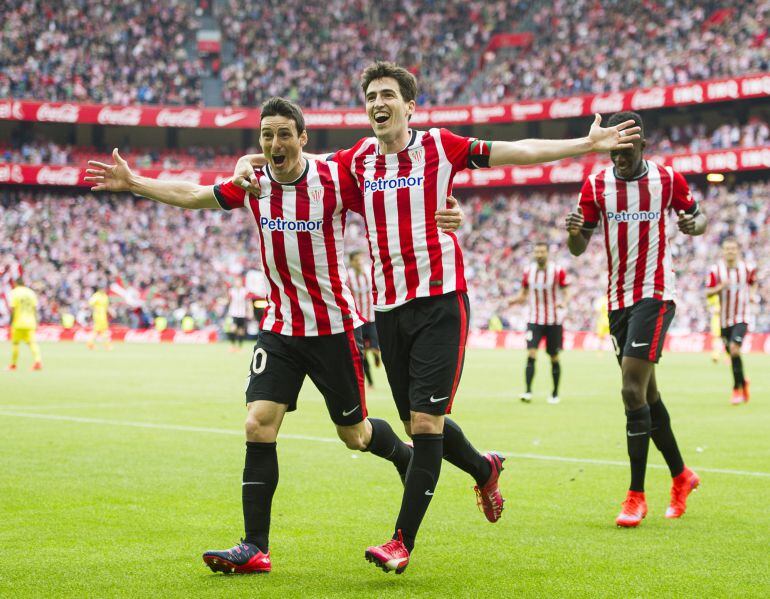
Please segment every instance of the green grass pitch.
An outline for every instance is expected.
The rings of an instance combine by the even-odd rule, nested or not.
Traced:
[[[497,449],[509,455],[501,485],[508,502],[500,523],[490,525],[476,508],[471,479],[446,463],[409,567],[403,575],[386,574],[364,561],[364,548],[388,538],[400,503],[401,485],[392,466],[368,454],[350,452],[337,440],[318,392],[306,381],[297,412],[287,415],[279,444],[280,482],[274,501],[271,541],[273,572],[267,576],[227,576],[211,574],[199,557],[205,549],[230,547],[242,534],[240,480],[243,461],[243,393],[249,353],[228,354],[225,346],[169,346],[117,345],[113,351],[89,351],[81,344],[43,345],[44,372],[29,372],[29,354],[24,347],[19,372],[0,372],[0,597],[440,597],[770,597],[770,358],[761,354],[745,357],[745,369],[754,382],[750,405],[729,406],[730,374],[727,364],[713,365],[706,355],[665,354],[658,371],[658,381],[685,459],[702,476],[702,488],[691,496],[688,513],[679,521],[665,520],[670,478],[652,444],[646,490],[650,513],[638,530],[620,530],[613,525],[628,482],[618,367],[610,354],[567,352],[563,358],[562,404],[546,405],[551,370],[543,354],[538,360],[533,404],[520,404],[524,352],[470,350],[453,415],[480,450]],[[370,415],[387,418],[401,432],[382,370],[368,399]],[[0,357],[7,360],[9,344],[0,344]]]

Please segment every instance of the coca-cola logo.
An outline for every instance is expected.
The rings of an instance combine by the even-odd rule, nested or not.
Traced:
[[[538,103],[519,103],[511,105],[511,118],[514,120],[527,120],[530,118],[541,115],[544,111],[544,107],[542,103],[537,102]]]
[[[707,95],[710,100],[719,100],[727,98],[735,99],[740,97],[740,93],[738,83],[736,80],[731,79],[725,81],[713,83],[707,85]]]
[[[763,76],[746,79],[741,82],[741,90],[743,94],[751,96],[756,95],[770,95],[770,75]]]
[[[671,166],[677,171],[684,173],[699,173],[703,172],[703,167],[701,155],[685,155],[674,157],[671,161]]]
[[[50,185],[77,186],[80,181],[80,169],[69,167],[58,168],[43,166],[37,174],[37,183],[41,185]]]
[[[648,90],[641,90],[634,93],[631,99],[631,108],[634,110],[640,110],[660,107],[665,105],[665,89],[661,88],[653,88]]]
[[[579,182],[583,180],[585,175],[583,165],[576,163],[565,166],[556,166],[552,167],[550,175],[550,181],[553,183]]]
[[[80,108],[76,105],[70,104],[55,105],[44,103],[37,109],[36,120],[40,121],[59,122],[74,123],[78,121]]]
[[[12,101],[6,101],[0,102],[0,119],[9,119],[24,120],[24,111],[20,102]]]
[[[704,99],[703,87],[699,84],[686,86],[675,88],[673,91],[673,101],[675,104],[696,103],[702,103]]]
[[[623,107],[624,95],[620,93],[616,93],[603,96],[596,96],[591,103],[591,113],[612,113],[622,111]]]
[[[98,123],[108,125],[118,125],[135,126],[140,124],[142,113],[142,109],[138,107],[113,108],[108,105],[100,110],[97,117]]]
[[[0,182],[5,183],[24,183],[24,176],[21,167],[18,165],[0,164]]]
[[[706,160],[706,166],[708,170],[738,170],[738,156],[736,152],[730,151],[722,152],[707,155]]]
[[[474,122],[481,123],[490,121],[492,119],[499,119],[505,117],[505,107],[498,105],[496,106],[480,106],[472,108],[472,117]]]
[[[770,149],[760,148],[762,149],[756,149],[743,151],[740,156],[741,164],[743,168],[770,168]]]
[[[583,107],[584,103],[583,99],[578,97],[579,98],[571,98],[564,100],[555,100],[551,105],[549,111],[549,116],[552,118],[568,118],[582,115],[584,111]]]
[[[199,127],[202,115],[202,111],[197,109],[183,109],[179,110],[163,109],[158,114],[156,120],[157,126],[164,127]]]
[[[541,166],[534,166],[530,167],[511,167],[511,175],[514,183],[524,183],[534,181],[540,181],[545,177],[544,168]]]
[[[466,170],[457,173],[453,180],[454,185],[459,186],[464,186],[470,183],[470,172]]]

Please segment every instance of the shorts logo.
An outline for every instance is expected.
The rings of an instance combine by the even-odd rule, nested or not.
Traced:
[[[312,201],[317,203],[323,199],[324,191],[323,187],[314,187],[308,189],[309,196]]]
[[[278,218],[273,219],[262,216],[259,220],[260,228],[272,231],[286,231],[307,232],[320,230],[323,224],[323,220],[311,221],[295,221]]]
[[[380,178],[371,180],[367,179],[364,180],[364,192],[371,192],[382,191],[406,188],[423,187],[424,177],[419,175],[418,177],[399,177],[387,179]]]
[[[409,150],[408,154],[412,162],[421,162],[424,157],[424,148],[417,148],[415,149]]]
[[[621,211],[617,212],[611,211],[607,211],[607,217],[609,221],[622,222],[646,222],[659,220],[661,215],[660,211]]]

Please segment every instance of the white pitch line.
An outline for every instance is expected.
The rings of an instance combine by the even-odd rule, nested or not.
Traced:
[[[155,423],[57,415],[19,412],[0,410],[0,416],[38,419],[90,424],[100,424],[150,429],[217,434],[236,436],[242,436],[244,432],[235,430],[160,423]],[[628,462],[586,458],[578,458],[525,453],[505,452],[499,452],[503,456],[523,459],[622,467],[628,467]],[[740,476],[761,477],[770,478],[770,472],[736,470],[695,466],[696,471]],[[340,439],[312,436],[280,433],[279,438],[327,443],[340,443]],[[651,468],[663,469],[667,466],[656,464],[647,464]]]

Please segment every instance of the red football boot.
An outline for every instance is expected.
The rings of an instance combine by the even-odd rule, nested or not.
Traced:
[[[748,403],[750,399],[750,382],[748,379],[744,379],[743,389],[743,401],[744,403]]]
[[[11,364],[5,369],[8,371],[16,371],[17,369],[17,365],[15,364]]]
[[[270,553],[264,553],[255,545],[241,541],[241,543],[228,550],[216,551],[208,551],[203,554],[204,561],[212,571],[216,572],[244,574],[253,573],[269,573],[271,569]]]
[[[671,500],[665,514],[666,518],[672,519],[681,517],[686,512],[686,502],[690,493],[698,487],[700,483],[700,479],[697,474],[685,466],[684,471],[672,479],[671,496]]]
[[[477,497],[477,504],[484,514],[489,522],[494,523],[500,519],[504,506],[504,499],[501,494],[498,483],[500,474],[503,470],[503,463],[506,458],[494,452],[490,452],[484,456],[490,464],[491,468],[491,473],[489,479],[482,487],[474,486],[474,490]]]
[[[742,388],[733,389],[730,403],[733,405],[739,405],[744,403],[744,392]]]
[[[396,574],[400,574],[405,570],[409,563],[409,552],[403,542],[401,530],[397,530],[397,539],[392,539],[384,544],[379,546],[368,547],[365,552],[365,556],[366,560],[374,564],[385,572],[389,572],[395,570]]]
[[[646,516],[648,511],[644,492],[639,492],[628,490],[626,498],[622,505],[622,509],[616,520],[616,524],[621,527],[637,527]]]
[[[39,371],[42,370],[42,363],[40,362],[35,362],[32,367],[31,370],[35,371]]]

